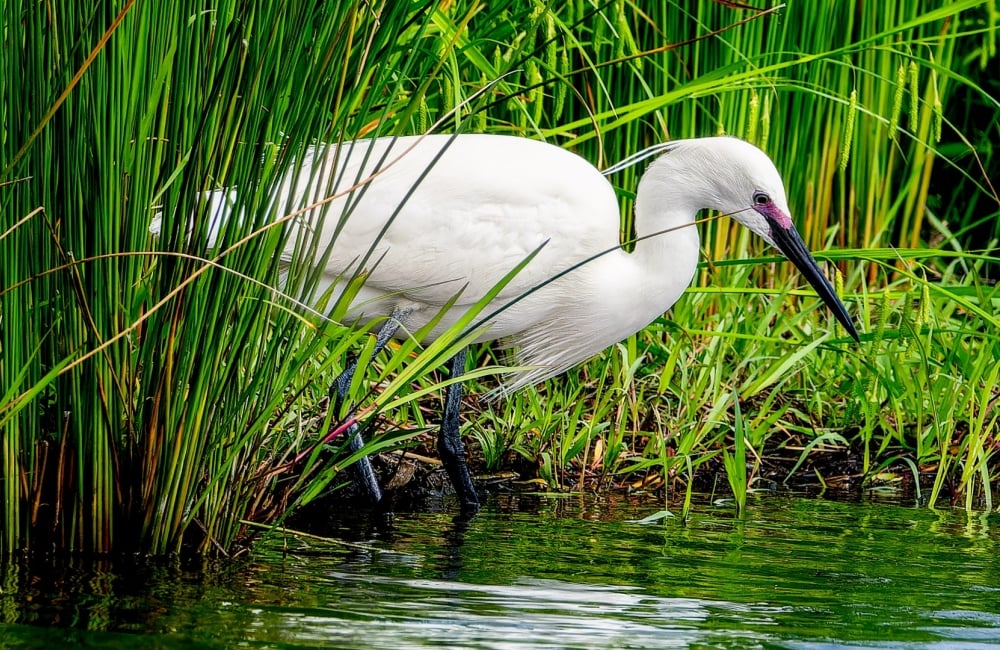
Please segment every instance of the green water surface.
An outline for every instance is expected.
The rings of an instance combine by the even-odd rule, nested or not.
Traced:
[[[706,504],[685,524],[673,518],[647,526],[631,522],[657,510],[656,503],[607,504],[583,498],[495,497],[475,519],[461,520],[452,511],[355,517],[332,513],[312,527],[349,543],[274,536],[241,562],[206,568],[140,561],[35,560],[0,566],[0,647],[285,648],[323,647],[370,648],[448,647],[453,648],[854,648],[1000,648],[1000,518],[872,503],[856,504],[810,499],[769,497],[753,501],[744,520],[735,519],[730,509]]]

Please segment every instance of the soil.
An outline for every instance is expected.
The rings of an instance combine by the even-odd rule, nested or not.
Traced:
[[[798,466],[801,448],[787,447],[764,454],[751,480],[751,488],[770,492],[803,495],[832,495],[839,499],[858,500],[874,490],[911,503],[917,492],[915,480],[909,464],[900,462],[866,476],[863,470],[863,456],[857,449],[812,450]],[[551,486],[539,477],[537,467],[519,455],[509,454],[501,470],[487,472],[482,458],[474,447],[469,452],[471,473],[481,494],[551,491],[584,492],[601,495],[644,495],[662,499],[666,485],[660,473],[645,475],[631,473],[609,478],[588,470],[581,475],[579,467],[570,468],[562,485]],[[435,507],[453,491],[433,447],[433,438],[428,435],[414,449],[380,454],[371,460],[385,492],[379,510],[411,510]],[[721,455],[700,464],[692,480],[695,493],[726,496],[730,494]],[[336,502],[357,502],[364,499],[351,484],[330,496]],[[918,477],[921,493],[924,497],[933,484],[934,472],[924,471]],[[683,495],[686,485],[681,477],[672,477],[670,488],[672,495]],[[957,497],[947,485],[944,497],[954,501]],[[331,507],[326,501],[322,508]]]

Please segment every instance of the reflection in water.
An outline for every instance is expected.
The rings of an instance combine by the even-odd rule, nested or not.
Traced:
[[[379,592],[399,594],[403,597],[372,612],[361,609],[348,613],[362,625],[353,627],[331,624],[331,619],[315,614],[305,617],[292,613],[283,622],[294,637],[307,637],[317,641],[342,643],[357,642],[370,647],[406,647],[412,645],[471,645],[494,648],[585,647],[623,647],[656,639],[669,646],[687,646],[704,637],[698,628],[721,605],[689,599],[670,599],[650,597],[637,588],[609,587],[557,581],[534,581],[526,579],[513,585],[470,585],[444,580],[418,579],[405,580],[340,573],[328,576],[346,586],[362,580],[368,589],[374,584]],[[749,608],[737,607],[749,615]]]
[[[101,562],[36,560],[0,566],[0,644],[41,646],[65,640],[99,646],[130,646],[139,632],[144,647],[263,645],[270,647],[400,647],[431,646],[503,648],[686,647],[693,646],[827,648],[854,647],[992,647],[1000,637],[1000,559],[997,533],[989,518],[970,520],[962,514],[888,506],[773,498],[754,502],[745,520],[734,520],[730,511],[703,506],[687,525],[674,519],[647,526],[629,523],[659,508],[654,504],[532,499],[520,496],[518,502],[496,500],[474,519],[456,518],[453,512],[333,514],[312,522],[312,532],[345,540],[341,544],[293,535],[273,536],[244,564],[209,567],[119,559]]]
[[[443,534],[444,542],[444,550],[446,561],[442,577],[449,580],[459,580],[464,567],[462,550],[465,544],[465,536],[469,529],[472,518],[466,513],[462,513],[452,518],[452,526],[446,529]]]

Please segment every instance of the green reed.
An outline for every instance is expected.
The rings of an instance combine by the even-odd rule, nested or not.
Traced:
[[[282,229],[274,226],[266,188],[293,164],[304,145],[392,127],[392,115],[405,115],[415,100],[413,80],[433,77],[435,58],[408,56],[423,43],[432,13],[418,3],[376,14],[365,3],[258,7],[222,2],[206,11],[199,3],[66,3],[4,5],[3,32],[11,43],[2,56],[5,136],[3,142],[3,312],[1,424],[3,429],[2,549],[56,547],[98,552],[135,549],[156,553],[230,551],[243,536],[242,519],[274,519],[302,490],[302,480],[332,475],[334,454],[308,454],[335,416],[320,410],[329,382],[365,335],[318,317],[268,288],[278,284]],[[240,186],[236,209],[246,217],[222,230],[218,249],[206,249],[207,219],[198,197],[206,189]],[[308,296],[316,278],[293,263],[286,285],[292,295]],[[161,222],[159,237],[149,233],[154,218]],[[301,206],[276,206],[283,213]]]
[[[454,52],[454,69],[466,71],[467,84],[505,72],[505,84],[528,88],[494,107],[475,127],[541,136],[575,149],[601,166],[663,139],[725,133],[746,137],[766,149],[784,172],[793,211],[805,239],[821,258],[834,263],[835,280],[868,332],[861,346],[853,346],[809,293],[798,289],[789,264],[779,264],[763,246],[727,219],[703,225],[704,273],[664,320],[625,344],[639,352],[643,368],[615,388],[622,397],[642,393],[642,409],[617,420],[598,412],[612,426],[598,431],[574,463],[591,471],[592,452],[627,431],[627,446],[598,467],[636,486],[634,475],[659,471],[668,483],[685,471],[684,457],[691,453],[694,470],[712,458],[733,415],[727,400],[733,390],[760,409],[745,415],[756,449],[801,448],[812,440],[827,441],[810,449],[831,449],[831,441],[856,441],[864,448],[864,478],[894,459],[924,469],[936,469],[933,498],[950,477],[968,504],[989,502],[992,447],[975,443],[990,438],[995,390],[983,377],[991,363],[943,370],[957,341],[969,349],[969,359],[997,359],[993,294],[977,280],[996,242],[953,235],[997,215],[996,162],[986,134],[997,128],[1000,103],[976,82],[995,55],[996,12],[990,3],[973,1],[947,4],[911,2],[887,6],[794,2],[773,11],[740,11],[721,3],[576,3],[515,18],[516,10],[475,18],[492,34],[507,27],[514,37],[479,41],[471,28],[467,48]],[[496,425],[511,448],[535,455],[545,475],[567,424],[523,415],[532,411],[550,412],[552,402],[578,403],[583,380],[596,398],[607,379],[606,362],[599,359],[572,376],[548,382],[542,403],[534,395],[514,396],[509,418],[494,410],[477,436]],[[632,192],[641,169],[628,169],[613,179],[621,189],[624,239],[628,240]],[[967,188],[960,202],[949,197],[942,170]],[[957,455],[945,432],[976,431]],[[989,126],[984,130],[963,112],[971,97]],[[942,320],[908,315],[912,304]]]
[[[269,189],[311,143],[437,129],[515,133],[571,147],[601,167],[664,139],[726,133],[749,138],[770,153],[785,176],[792,210],[805,239],[829,268],[866,335],[854,346],[783,262],[726,219],[702,225],[704,265],[694,285],[665,318],[570,374],[494,406],[471,427],[494,463],[513,453],[537,464],[550,487],[627,483],[639,489],[680,488],[689,500],[695,477],[722,462],[731,430],[756,454],[797,455],[849,445],[861,451],[865,476],[900,467],[930,476],[929,499],[991,508],[995,458],[998,295],[984,278],[995,268],[997,159],[993,150],[1000,105],[987,89],[996,57],[996,8],[989,0],[887,4],[795,1],[760,12],[717,2],[418,3],[324,3],[320,6],[177,3],[14,2],[2,9],[0,152],[0,469],[1,550],[54,547],[93,551],[232,552],[248,537],[242,521],[272,521],[345,480],[343,469],[353,461],[338,437],[317,445],[348,413],[327,408],[328,385],[352,352],[364,360],[350,403],[364,405],[364,424],[388,414],[403,426],[376,434],[369,450],[403,447],[425,426],[417,403],[438,388],[429,373],[463,339],[461,330],[425,350],[410,340],[371,361],[368,335],[337,323],[344,305],[329,305],[329,320],[272,291],[283,271],[275,261],[287,235],[273,219],[303,206],[269,206]],[[237,208],[246,217],[223,230],[218,247],[209,251],[201,191],[240,186]],[[285,286],[289,295],[315,299],[309,264],[292,263]],[[625,242],[639,168],[618,173]],[[471,376],[490,386],[493,360],[485,351]],[[748,485],[734,461],[729,461],[733,485]]]

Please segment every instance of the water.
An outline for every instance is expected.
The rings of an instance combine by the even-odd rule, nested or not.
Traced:
[[[647,526],[629,522],[656,511],[656,504],[605,504],[577,499],[510,497],[493,501],[472,521],[457,520],[450,512],[399,514],[390,517],[316,522],[314,528],[348,543],[289,537],[264,543],[249,560],[206,570],[119,560],[112,563],[74,562],[5,566],[0,571],[0,647],[204,648],[410,648],[706,648],[1000,648],[1000,519],[882,504],[852,504],[810,499],[772,497],[753,501],[745,521],[735,520],[729,510],[703,504],[686,526],[674,519]]]

